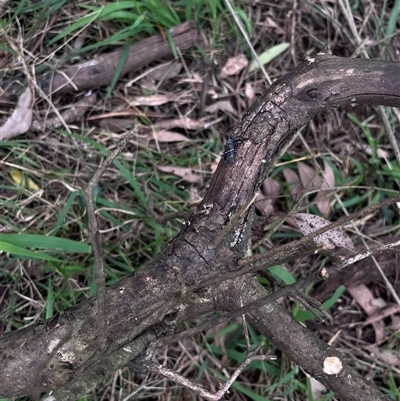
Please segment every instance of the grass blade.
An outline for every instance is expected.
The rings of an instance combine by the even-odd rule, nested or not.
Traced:
[[[56,251],[80,253],[91,253],[91,247],[90,245],[67,239],[51,236],[32,234],[1,234],[1,240],[11,245],[19,247],[30,247],[49,250]]]
[[[289,48],[290,44],[285,42],[278,45],[274,46],[268,50],[259,55],[259,58],[263,66],[269,63]],[[256,60],[254,60],[250,63],[249,72],[249,73],[253,72],[259,69],[259,66]]]
[[[0,251],[10,253],[18,257],[21,257],[31,259],[38,259],[56,262],[61,262],[61,260],[45,254],[32,251],[30,251],[21,247],[5,242],[1,240],[0,243]]]

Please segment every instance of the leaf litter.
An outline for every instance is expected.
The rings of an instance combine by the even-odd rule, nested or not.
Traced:
[[[33,94],[29,85],[22,94],[19,99],[17,106],[10,117],[6,121],[3,126],[0,127],[0,141],[12,138],[19,135],[26,133],[30,128],[32,119]]]

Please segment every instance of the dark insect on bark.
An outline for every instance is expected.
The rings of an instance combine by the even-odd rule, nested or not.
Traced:
[[[224,160],[232,164],[234,163],[235,155],[235,142],[229,135],[228,138],[226,142],[224,147],[224,151],[222,155]]]

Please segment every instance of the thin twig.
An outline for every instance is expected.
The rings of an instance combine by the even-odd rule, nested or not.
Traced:
[[[148,382],[149,374],[147,374],[140,385],[132,392],[126,397],[122,400],[124,401],[128,401],[134,396],[138,393],[145,387],[149,384]]]
[[[239,266],[243,267],[247,265],[252,264],[260,260],[264,260],[270,257],[272,252],[277,251],[281,251],[286,249],[292,252],[297,249],[307,244],[311,240],[317,236],[343,225],[361,216],[374,211],[393,204],[400,202],[400,196],[398,196],[367,207],[359,211],[350,214],[328,225],[317,230],[312,233],[305,236],[299,240],[283,245],[276,249],[271,250],[265,253],[252,256],[241,259],[238,262]]]
[[[133,129],[119,142],[115,148],[103,162],[94,174],[92,178],[87,185],[82,191],[85,197],[89,226],[89,233],[90,241],[92,245],[96,271],[97,301],[97,317],[98,339],[99,351],[103,351],[106,347],[107,335],[107,321],[106,296],[104,265],[101,248],[101,239],[96,218],[93,197],[94,191],[104,173],[109,167],[115,158],[127,144],[135,133]]]
[[[226,394],[231,386],[237,378],[250,363],[254,361],[262,361],[274,359],[274,357],[263,355],[257,355],[260,349],[259,347],[249,352],[244,360],[235,371],[232,375],[222,386],[216,393],[212,393],[206,390],[202,385],[194,383],[172,370],[167,368],[160,364],[152,363],[146,364],[147,369],[151,372],[161,376],[193,391],[198,395],[210,401],[218,401]]]
[[[251,351],[251,347],[248,329],[247,325],[246,316],[245,314],[242,314],[242,325],[245,338],[247,352],[249,353]],[[243,301],[241,296],[240,298],[240,306],[242,309],[243,305]],[[243,289],[244,284],[243,282],[242,287]]]

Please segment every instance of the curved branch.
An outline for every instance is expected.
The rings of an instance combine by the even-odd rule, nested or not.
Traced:
[[[197,303],[185,299],[180,282],[188,289],[200,287],[203,282],[221,282],[229,271],[240,269],[237,260],[249,254],[252,210],[247,208],[259,184],[270,170],[284,143],[290,139],[296,129],[308,122],[316,113],[351,102],[357,102],[400,106],[400,63],[374,60],[345,59],[322,55],[303,63],[272,86],[269,91],[252,106],[243,119],[230,133],[238,148],[233,165],[222,159],[199,212],[193,213],[185,229],[164,251],[140,270],[107,290],[108,311],[107,324],[107,349],[101,360],[91,360],[97,351],[96,314],[95,299],[90,299],[44,323],[0,336],[0,378],[0,396],[14,397],[32,393],[36,385],[42,391],[62,388],[53,394],[54,399],[74,399],[72,394],[61,398],[62,390],[77,388],[75,396],[83,389],[88,392],[111,371],[125,365],[127,361],[141,354],[151,339],[155,329],[159,336],[165,335],[165,321],[181,322],[192,316],[197,316],[212,310],[231,309],[238,301],[240,296],[248,299],[266,295],[265,290],[255,285],[241,292],[241,278],[204,289]],[[375,399],[387,399],[369,384],[369,390],[376,398],[359,397],[352,389],[362,389],[366,384],[361,378],[347,367],[333,380],[321,373],[321,359],[330,348],[304,329],[301,337],[316,348],[312,354],[300,353],[298,342],[292,342],[292,333],[299,329],[296,322],[285,317],[281,309],[274,302],[250,314],[253,323],[293,359],[336,391],[338,398],[344,400]],[[32,373],[66,335],[71,326],[71,337],[61,348],[37,382],[37,375]],[[286,330],[282,331],[269,321],[287,322]]]

